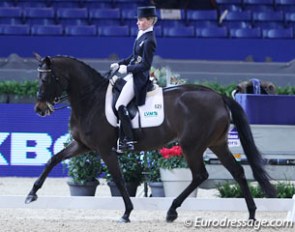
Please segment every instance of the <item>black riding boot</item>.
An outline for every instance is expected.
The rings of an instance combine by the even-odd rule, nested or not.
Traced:
[[[118,150],[124,151],[131,150],[131,151],[134,150],[134,146],[135,140],[134,142],[134,137],[132,129],[131,120],[127,109],[125,106],[121,105],[118,110],[118,114],[120,121],[120,129],[122,133],[123,131],[123,136],[120,136],[119,147],[118,145]]]

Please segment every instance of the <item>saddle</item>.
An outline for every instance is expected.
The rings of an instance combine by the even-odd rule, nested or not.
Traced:
[[[139,128],[154,127],[158,126],[162,124],[164,120],[164,106],[163,89],[156,85],[150,82],[147,92],[145,105],[141,106],[137,106],[135,103],[135,98],[128,104],[127,108],[129,115],[131,119],[131,123],[133,128]],[[104,77],[110,80],[110,82],[106,92],[105,103],[105,114],[108,122],[114,127],[118,127],[118,114],[115,106],[121,91],[124,86],[127,82],[122,78],[118,78],[117,70],[111,70]]]
[[[115,110],[115,105],[123,88],[126,83],[126,81],[122,78],[118,78],[115,82],[112,89],[112,96],[113,94],[112,103],[112,108],[114,113],[118,118],[118,114],[116,108]],[[129,113],[130,118],[133,119],[137,113],[138,112],[138,108],[135,102],[135,98],[127,105],[127,109]],[[149,84],[147,92],[153,91],[156,87],[151,81],[150,83],[152,84]]]
[[[147,93],[145,105],[141,106],[137,106],[134,98],[128,105],[127,108],[131,119],[132,127],[137,128],[155,127],[162,124],[164,120],[164,110],[163,89],[156,85],[150,84]],[[121,91],[126,82],[123,78],[119,78],[115,76],[111,80],[108,87],[106,92],[105,103],[105,114],[108,122],[114,127],[118,127],[118,117],[117,112],[115,108],[116,101],[117,101]]]

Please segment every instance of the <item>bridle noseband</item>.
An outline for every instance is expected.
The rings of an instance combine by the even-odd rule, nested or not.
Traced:
[[[43,73],[50,73],[53,71],[50,69],[43,69],[39,67],[37,69],[38,72]]]

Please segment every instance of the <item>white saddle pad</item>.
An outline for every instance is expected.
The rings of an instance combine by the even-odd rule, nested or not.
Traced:
[[[158,87],[156,89],[147,93],[146,101],[145,105],[138,107],[139,111],[136,115],[131,121],[133,129],[139,128],[139,117],[140,119],[140,124],[142,128],[159,126],[163,123],[164,119],[164,109],[163,92],[162,88]],[[111,82],[107,89],[105,101],[105,111],[106,117],[108,121],[112,126],[117,127],[118,125],[116,116],[113,111],[112,106],[112,99],[113,97],[112,92],[112,88]],[[140,113],[140,118],[139,116]]]

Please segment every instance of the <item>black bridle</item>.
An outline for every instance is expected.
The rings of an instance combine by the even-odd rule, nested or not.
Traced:
[[[64,91],[60,82],[60,80],[52,71],[52,69],[43,69],[39,67],[38,66],[37,71],[40,73],[50,73],[52,77],[55,81],[56,84],[55,84],[59,89],[62,94]],[[52,104],[54,106],[57,104],[59,104],[67,100],[68,98],[68,96],[66,95],[60,95],[62,96],[58,96],[54,97],[54,99],[53,103],[49,103]],[[57,110],[63,109],[69,106],[70,105],[63,105],[65,106],[55,107],[52,109]],[[43,95],[42,95],[39,90],[37,93],[37,99],[40,100],[43,98]]]

